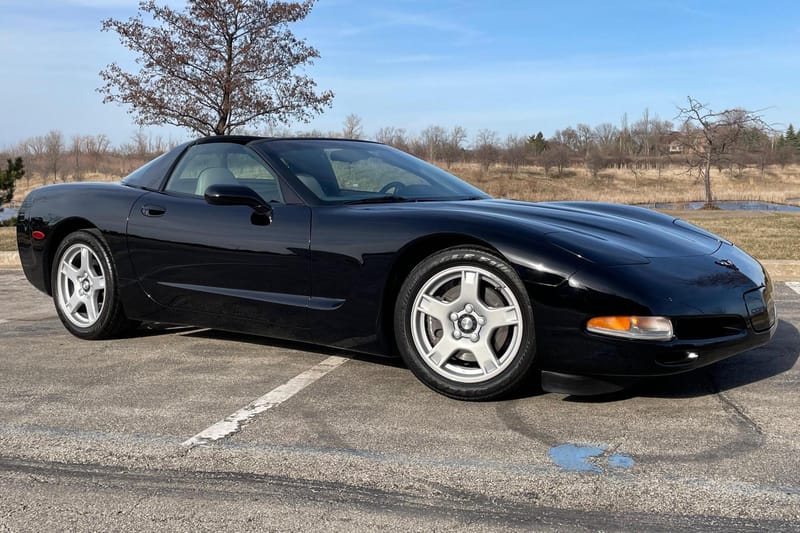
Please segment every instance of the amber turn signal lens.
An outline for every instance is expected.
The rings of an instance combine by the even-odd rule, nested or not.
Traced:
[[[607,317],[597,317],[590,320],[587,325],[588,328],[603,329],[623,331],[627,331],[630,330],[631,324],[631,317],[615,316],[611,316]]]
[[[588,321],[586,327],[587,331],[593,333],[629,339],[652,340],[671,340],[673,336],[673,329],[671,321],[667,317],[631,316],[603,316],[593,318]]]

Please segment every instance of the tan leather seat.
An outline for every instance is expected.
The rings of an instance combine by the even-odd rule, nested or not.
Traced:
[[[222,184],[233,185],[238,185],[238,182],[232,173],[227,168],[219,167],[205,168],[199,175],[196,186],[195,193],[196,195],[203,196],[207,188],[212,185]]]

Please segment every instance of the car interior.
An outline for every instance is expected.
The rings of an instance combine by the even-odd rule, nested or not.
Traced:
[[[213,143],[193,146],[180,162],[171,175],[165,188],[166,192],[176,193],[202,197],[209,186],[222,184],[246,186],[252,189],[266,202],[283,202],[277,179],[270,169],[245,147],[237,144],[227,143]]]

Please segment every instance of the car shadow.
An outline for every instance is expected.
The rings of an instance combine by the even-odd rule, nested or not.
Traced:
[[[361,353],[345,349],[322,346],[313,344],[287,340],[208,329],[188,328],[188,331],[178,333],[184,337],[224,340],[233,341],[274,348],[281,348],[312,353],[327,356],[338,356],[350,359],[373,363],[391,367],[401,367],[405,366],[400,358],[386,357]]]
[[[236,341],[273,348],[283,348],[328,356],[339,356],[354,360],[396,368],[408,368],[400,357],[379,356],[338,348],[334,348],[294,341],[207,329],[190,328],[190,331],[180,334],[186,337]],[[532,372],[522,380],[514,390],[498,399],[492,400],[501,402],[506,401],[523,399],[545,394],[541,389],[541,381],[538,373]],[[414,378],[409,369],[409,380]]]
[[[567,395],[562,401],[581,403],[609,403],[628,400],[637,397],[666,398],[689,398],[706,396],[733,389],[779,375],[793,368],[800,357],[800,331],[788,321],[780,320],[775,335],[770,344],[690,372],[670,376],[647,378],[637,381],[620,391],[608,394],[589,396]],[[281,348],[312,353],[325,356],[336,356],[396,368],[406,368],[401,358],[372,355],[339,348],[334,348],[301,342],[193,327],[183,327],[158,324],[148,324],[137,331],[136,336],[180,335],[185,337],[227,340],[274,348]],[[529,375],[515,389],[497,401],[512,401],[548,394],[542,391],[539,374],[534,372]]]
[[[133,331],[127,333],[119,338],[143,338],[160,336],[165,335],[171,335],[180,334],[197,330],[197,327],[187,326],[179,326],[157,323],[147,323],[141,325]]]
[[[774,337],[768,345],[742,353],[714,364],[686,373],[668,376],[642,379],[624,390],[606,395],[585,397],[577,396],[566,396],[565,401],[587,403],[603,403],[627,400],[636,397],[667,398],[689,398],[706,396],[734,389],[771,378],[791,370],[795,366],[800,355],[800,331],[788,321],[780,320]]]

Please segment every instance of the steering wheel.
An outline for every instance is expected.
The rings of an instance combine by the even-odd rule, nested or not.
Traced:
[[[387,194],[390,190],[394,189],[395,194],[399,192],[401,189],[405,188],[405,184],[401,182],[397,181],[393,181],[384,185],[379,191],[380,194]]]

